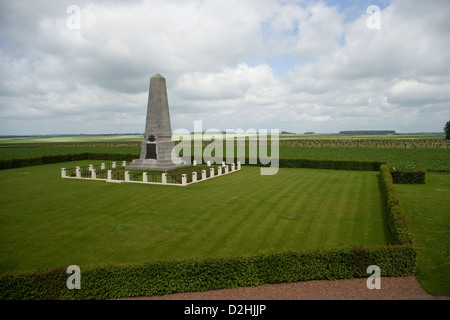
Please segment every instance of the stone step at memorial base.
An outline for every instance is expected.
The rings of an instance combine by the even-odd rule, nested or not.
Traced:
[[[125,169],[136,170],[160,170],[165,171],[177,168],[180,167],[186,166],[190,165],[184,162],[181,164],[175,164],[170,160],[166,160],[144,159],[135,159],[129,164],[131,165],[126,166]]]

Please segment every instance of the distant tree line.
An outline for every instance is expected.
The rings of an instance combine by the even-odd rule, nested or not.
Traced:
[[[394,130],[356,130],[354,131],[340,131],[339,134],[343,134],[360,135],[383,135],[394,134],[397,132]]]

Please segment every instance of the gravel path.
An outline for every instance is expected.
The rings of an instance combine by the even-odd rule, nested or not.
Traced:
[[[214,290],[203,292],[179,293],[161,296],[133,298],[135,300],[422,300],[447,299],[450,297],[435,297],[425,292],[421,287],[414,275],[409,277],[395,277],[391,278],[387,277],[381,278],[381,289],[368,289],[366,285],[367,279],[323,280],[274,284],[267,284],[254,287],[244,287],[232,289],[228,289]]]

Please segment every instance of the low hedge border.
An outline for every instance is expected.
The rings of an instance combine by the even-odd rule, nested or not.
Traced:
[[[389,167],[384,162],[298,159],[280,159],[280,168],[308,168],[380,171],[382,186],[387,209],[389,229],[391,234],[391,245],[376,247],[358,247],[303,251],[289,251],[225,258],[215,258],[157,261],[141,264],[81,266],[81,289],[67,290],[66,283],[69,276],[64,268],[56,268],[44,270],[8,272],[0,275],[1,299],[23,300],[92,299],[112,299],[116,298],[161,295],[179,292],[189,292],[260,285],[266,283],[276,283],[298,281],[336,279],[367,277],[366,268],[371,265],[379,265],[382,276],[392,277],[414,275],[416,264],[416,255],[411,234],[396,192]],[[27,163],[41,164],[90,159],[121,159],[129,161],[137,155],[86,153],[75,155],[49,156],[36,158]],[[23,166],[27,161],[9,163]]]
[[[64,268],[30,272],[11,272],[0,275],[1,299],[26,300],[30,299],[45,300],[74,299],[112,299],[125,297],[153,296],[181,292],[196,292],[216,289],[233,288],[244,286],[256,286],[261,284],[326,279],[337,279],[367,277],[366,268],[371,265],[379,266],[383,276],[407,276],[415,271],[415,250],[409,246],[389,246],[385,247],[360,248],[362,247],[306,251],[292,251],[227,258],[213,258],[193,260],[155,261],[143,264],[112,265],[81,267],[81,289],[68,290],[66,286],[68,275]]]
[[[391,170],[391,174],[393,179],[393,183],[396,184],[425,184],[425,181],[426,171],[423,167],[419,166],[411,170],[406,171],[404,170],[399,170],[395,169]]]
[[[397,192],[395,188],[391,172],[387,164],[383,164],[380,169],[380,173],[383,191],[384,191],[384,197],[386,202],[386,206],[388,218],[388,222],[391,238],[391,243],[396,244],[404,244],[413,245],[413,235],[409,228],[406,218],[406,216],[401,205]]]
[[[134,159],[139,158],[139,155],[131,154],[94,153],[93,153],[76,153],[78,154],[73,154],[51,155],[20,159],[14,159],[0,160],[0,170],[24,167],[37,165],[41,165],[57,163],[64,162],[86,160],[116,160],[118,159],[123,160],[130,161]]]
[[[280,168],[301,168],[322,169],[343,170],[366,171],[379,171],[381,165],[385,163],[384,161],[373,161],[351,160],[338,160],[316,159],[308,159],[286,158],[280,158],[278,163]],[[234,158],[234,163],[240,160],[242,165],[251,166],[266,167],[270,167],[272,164],[262,164],[258,159],[248,158],[248,157],[244,159]],[[191,164],[193,161],[195,157],[191,157]]]
[[[380,167],[384,162],[378,161],[368,161],[346,160],[333,160],[311,159],[291,159],[280,159],[279,162],[280,168],[306,168],[321,169],[344,170],[367,171],[378,171]]]
[[[14,159],[0,160],[0,170],[30,166],[82,160],[122,160],[131,161],[140,157],[136,154],[104,153],[79,153],[75,154],[52,155],[21,159]],[[380,161],[337,160],[309,159],[281,158],[283,159],[279,159],[279,168],[307,168],[322,169],[345,170],[372,171],[378,171],[384,162]],[[265,165],[253,159],[246,158],[240,162],[244,165],[263,166],[270,166],[270,164]],[[234,164],[241,159],[234,158]],[[192,156],[191,163],[195,160]]]

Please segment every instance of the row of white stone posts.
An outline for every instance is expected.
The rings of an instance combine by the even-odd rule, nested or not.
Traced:
[[[221,166],[217,167],[217,176],[215,173],[215,168],[211,167],[209,176],[208,178],[206,170],[202,170],[201,180],[198,179],[197,172],[192,172],[192,181],[188,183],[187,180],[187,174],[182,174],[182,179],[181,184],[177,183],[168,183],[166,172],[161,174],[161,182],[148,182],[148,172],[143,172],[143,177],[142,181],[138,181],[130,180],[130,172],[125,170],[124,176],[124,180],[117,180],[113,179],[113,170],[107,170],[107,179],[97,178],[97,171],[92,164],[89,165],[90,177],[82,177],[81,167],[76,165],[75,172],[75,177],[67,176],[67,172],[66,168],[61,168],[61,177],[64,178],[78,179],[93,180],[100,180],[113,183],[122,183],[126,182],[152,184],[165,184],[185,186],[194,183],[235,172],[241,170],[241,163],[237,161],[237,164],[231,163],[230,167],[223,161]],[[101,163],[101,171],[106,169],[105,163]],[[116,162],[112,162],[111,168],[117,168]],[[122,161],[122,166],[126,167],[126,161]],[[211,161],[208,161],[206,165],[211,166]],[[196,162],[194,159],[193,165],[196,166]]]

